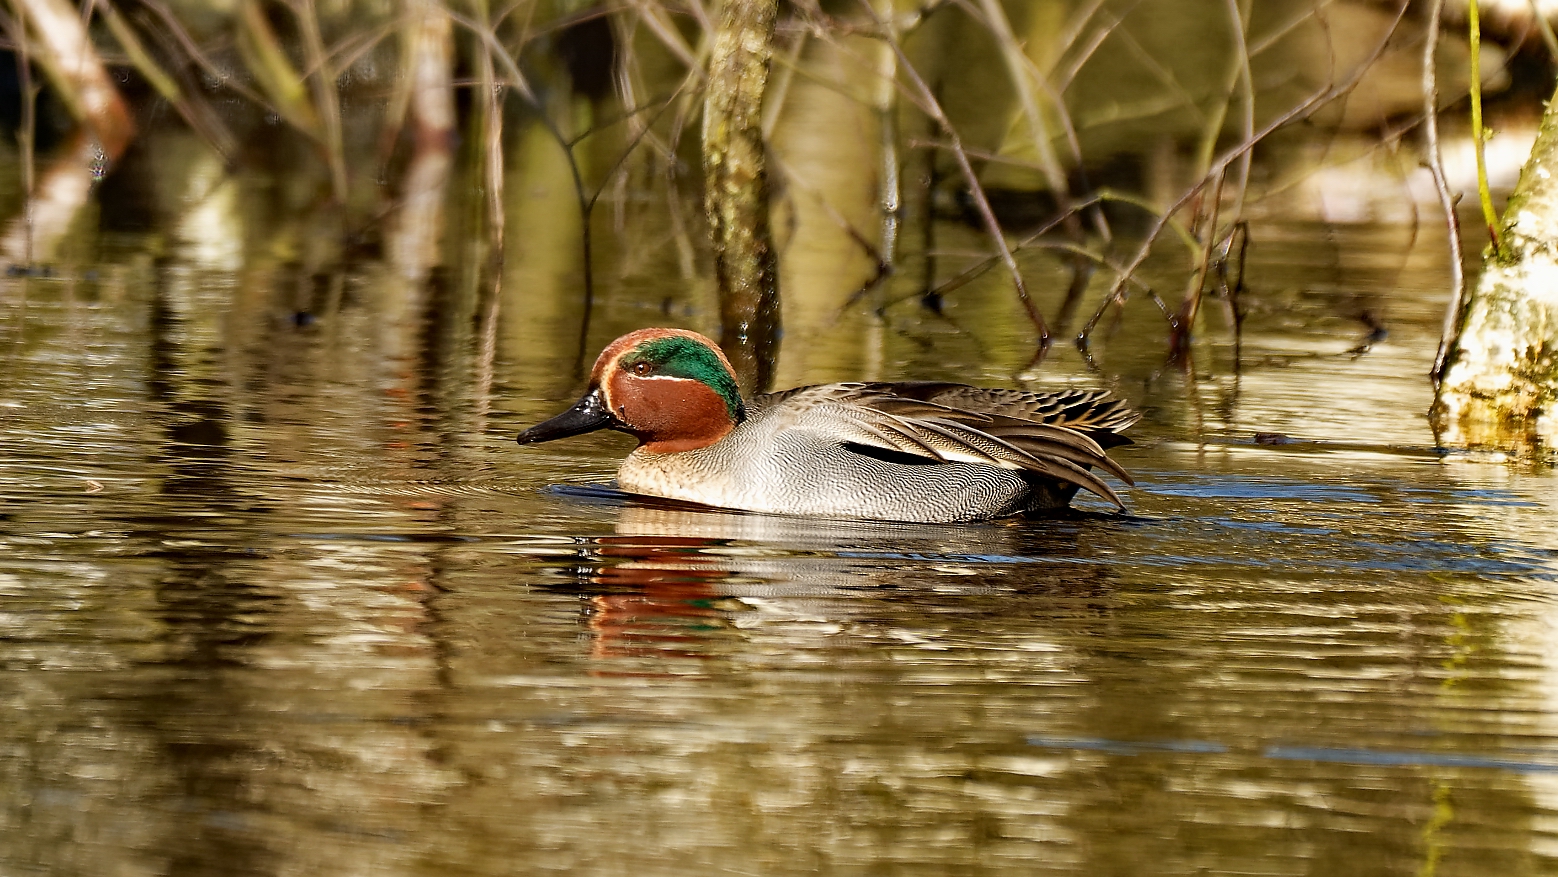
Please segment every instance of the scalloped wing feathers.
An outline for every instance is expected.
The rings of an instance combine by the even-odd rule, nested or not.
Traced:
[[[1130,441],[1117,433],[1136,421],[1138,415],[1103,391],[1072,390],[1049,393],[979,388],[951,383],[917,382],[909,383],[845,383],[807,387],[755,397],[748,403],[749,413],[766,412],[785,428],[814,431],[836,442],[904,454],[934,462],[970,462],[1016,470],[1086,489],[1123,508],[1120,497],[1089,468],[1097,467],[1131,484],[1131,476],[1105,454],[1105,448]]]

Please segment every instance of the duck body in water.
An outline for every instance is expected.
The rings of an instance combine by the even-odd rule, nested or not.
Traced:
[[[743,399],[728,360],[711,339],[690,331],[654,327],[620,337],[603,351],[593,367],[589,391],[569,410],[518,435],[519,444],[532,444],[608,428],[629,433],[640,441],[618,469],[618,484],[624,491],[723,508],[788,515],[934,523],[969,522],[1066,507],[1078,489],[1086,489],[1123,508],[1120,498],[1095,472],[1095,467],[1131,484],[1130,475],[1106,455],[1107,448],[1130,442],[1120,434],[1138,415],[1103,391],[1074,390],[1040,393],[937,382],[843,383],[810,386]]]

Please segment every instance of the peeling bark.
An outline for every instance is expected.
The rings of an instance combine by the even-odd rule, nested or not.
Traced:
[[[1486,254],[1484,272],[1470,298],[1432,412],[1442,445],[1498,450],[1520,454],[1551,454],[1558,450],[1558,98],[1548,104],[1537,141],[1506,208],[1499,233],[1500,249]]]
[[[772,378],[777,352],[780,322],[778,276],[769,220],[769,190],[762,126],[762,104],[767,85],[778,0],[724,0],[715,37],[705,102],[702,136],[706,210],[712,234],[721,309],[721,344],[749,393],[765,390]]]

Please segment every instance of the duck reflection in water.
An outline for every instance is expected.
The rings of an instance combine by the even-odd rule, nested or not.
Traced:
[[[807,519],[664,506],[635,498],[621,506],[616,535],[595,539],[589,553],[595,561],[571,588],[584,591],[591,657],[605,659],[711,658],[725,652],[720,643],[782,628],[785,637],[883,637],[898,643],[916,635],[896,628],[925,622],[914,607],[928,599],[938,603],[939,624],[955,619],[961,625],[1014,612],[1014,600],[1038,613],[1095,614],[1110,601],[1109,566],[1090,557],[1081,534],[1115,523],[1113,517],[1077,515],[1040,526],[1020,521],[950,527]],[[620,672],[655,674],[662,671],[641,665]],[[620,668],[604,667],[597,672],[616,673]]]

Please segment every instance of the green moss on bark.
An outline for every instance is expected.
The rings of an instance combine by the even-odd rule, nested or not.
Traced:
[[[777,12],[777,0],[727,0],[723,3],[711,58],[704,111],[703,158],[705,177],[705,206],[711,230],[721,308],[721,344],[744,384],[759,392],[770,384],[780,332],[778,274],[769,221],[769,188],[761,118]]]

